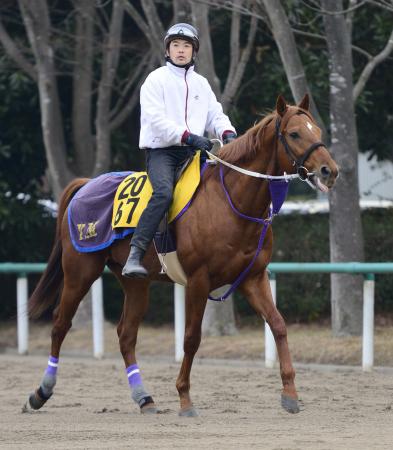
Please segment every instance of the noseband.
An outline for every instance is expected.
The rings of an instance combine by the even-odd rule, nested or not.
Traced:
[[[314,143],[302,154],[298,158],[288,143],[284,135],[280,130],[281,124],[282,122],[279,116],[276,120],[275,127],[276,138],[279,139],[283,146],[287,155],[292,162],[296,169],[298,175],[301,180],[306,181],[310,175],[308,169],[303,165],[306,161],[314,151],[320,147],[326,148],[325,144],[320,141]]]

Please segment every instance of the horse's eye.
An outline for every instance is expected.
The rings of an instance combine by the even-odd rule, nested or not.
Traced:
[[[300,137],[298,133],[296,132],[292,132],[288,134],[291,136],[290,137],[294,139],[296,139]]]

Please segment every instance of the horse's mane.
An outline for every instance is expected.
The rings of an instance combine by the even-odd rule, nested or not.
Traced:
[[[262,145],[264,138],[264,134],[267,127],[276,116],[275,111],[266,116],[254,126],[246,131],[247,132],[232,142],[224,146],[217,154],[218,157],[232,164],[237,164],[248,161],[254,158],[256,154]]]

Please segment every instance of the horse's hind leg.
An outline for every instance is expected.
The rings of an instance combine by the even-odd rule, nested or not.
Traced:
[[[278,311],[273,301],[269,282],[266,270],[262,275],[245,281],[242,286],[243,291],[254,310],[266,320],[270,327],[274,336],[280,363],[280,371],[283,387],[281,402],[282,407],[291,413],[299,413],[298,399],[294,381],[295,377],[295,371],[293,367],[289,350],[287,339],[287,332],[285,323],[281,315]]]
[[[59,359],[60,349],[66,335],[72,325],[72,321],[81,300],[85,296],[92,284],[99,276],[103,271],[105,260],[102,255],[97,253],[78,255],[74,253],[73,258],[67,259],[63,253],[64,284],[59,305],[55,310],[53,316],[53,326],[51,334],[51,353],[48,361],[48,365],[45,371],[44,376],[38,389],[30,395],[29,399],[24,408],[25,411],[29,410],[29,407],[35,410],[40,409],[47,401],[52,396],[54,387],[56,383],[57,368]]]
[[[140,408],[141,413],[157,413],[158,411],[150,394],[148,393],[143,385],[139,367],[136,360],[135,350],[139,326],[148,307],[149,281],[142,279],[134,279],[126,278],[121,275],[121,266],[111,267],[121,284],[125,295],[123,309],[120,321],[117,328],[120,350],[123,357],[126,369],[126,373],[131,391],[131,396],[134,401]]]

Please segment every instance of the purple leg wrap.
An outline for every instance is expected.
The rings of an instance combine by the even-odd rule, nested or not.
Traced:
[[[126,371],[130,387],[133,388],[138,385],[142,385],[142,381],[138,365],[137,364],[133,364],[126,368]]]
[[[59,359],[52,356],[50,356],[48,361],[48,365],[46,369],[45,374],[50,374],[48,375],[56,376],[57,372],[58,364]]]

